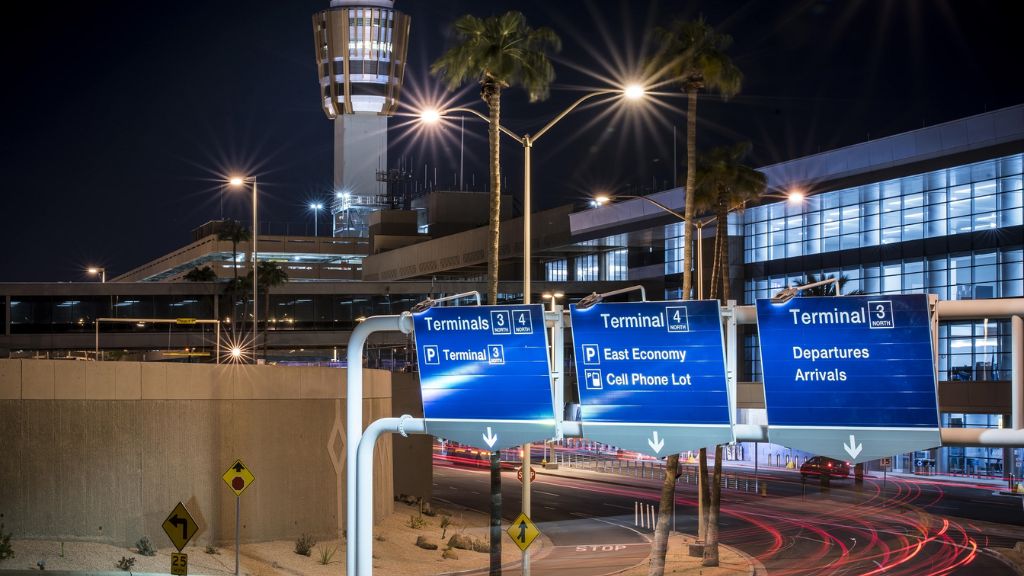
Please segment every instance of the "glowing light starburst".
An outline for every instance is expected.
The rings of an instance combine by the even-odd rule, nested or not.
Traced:
[[[255,356],[255,335],[251,334],[244,334],[240,335],[230,334],[222,334],[220,346],[220,362],[227,364],[249,364],[254,362]]]

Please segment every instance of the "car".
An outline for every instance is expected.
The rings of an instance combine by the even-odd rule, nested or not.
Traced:
[[[809,459],[800,467],[801,479],[806,480],[808,476],[819,476],[823,474],[831,478],[847,478],[850,473],[850,465],[846,462],[821,456],[816,456]]]

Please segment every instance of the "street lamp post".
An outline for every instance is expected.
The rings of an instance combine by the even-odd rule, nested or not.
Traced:
[[[695,223],[697,242],[697,300],[703,299],[703,253],[702,249],[703,229],[707,224],[713,223],[718,219],[716,215],[703,220],[697,219]],[[681,213],[647,196],[633,195],[617,195],[613,197],[602,194],[593,198],[591,205],[596,207],[610,203],[614,199],[642,199],[685,223],[685,217]],[[804,197],[802,192],[794,190],[783,196],[775,195],[762,195],[761,198],[783,198],[792,203],[800,203]],[[745,202],[729,209],[730,212],[743,206]],[[684,242],[690,240],[684,238]],[[683,295],[684,299],[689,295]],[[728,265],[726,262],[721,265]]]
[[[314,211],[314,237],[318,236],[318,212],[323,208],[323,204],[318,202],[310,204],[309,208]]]
[[[631,100],[638,100],[644,96],[645,90],[641,85],[631,85],[624,88],[599,90],[585,94],[553,118],[535,134],[518,135],[499,124],[498,129],[521,145],[524,151],[523,250],[523,304],[531,304],[531,263],[532,255],[531,234],[532,197],[531,182],[531,153],[533,145],[558,122],[584,102],[598,96],[621,95]],[[469,113],[490,124],[490,118],[478,111],[467,107],[453,107],[442,110],[425,110],[420,113],[420,120],[429,123],[435,123],[449,114],[455,112]]]
[[[640,99],[645,93],[644,87],[637,85],[631,85],[625,88],[593,91],[581,97],[552,119],[535,134],[518,135],[499,124],[498,129],[522,145],[524,152],[523,247],[523,304],[531,303],[531,294],[532,272],[531,268],[532,252],[532,239],[531,218],[532,214],[531,195],[531,153],[533,145],[559,121],[587,100],[600,96],[618,94],[632,100]],[[522,502],[522,511],[529,517],[531,513],[531,444],[527,443],[523,445],[522,471],[523,475]],[[447,114],[454,112],[462,112],[472,114],[490,124],[490,118],[473,109],[464,107],[453,107],[441,111],[433,110],[421,112],[421,120],[434,124]],[[523,565],[523,574],[529,574],[529,555],[524,552]]]
[[[105,268],[99,267],[91,267],[87,269],[87,273],[94,275],[99,275],[101,279],[101,283],[105,283]]]
[[[257,181],[255,177],[232,177],[229,182],[235,188],[243,187],[246,182],[252,182],[252,200],[253,218],[251,239],[252,245],[253,299],[253,336],[254,356],[255,358],[255,350],[256,334],[258,331],[258,301],[257,297],[258,287],[258,271],[257,267],[258,253],[257,238],[258,240],[258,204]]]

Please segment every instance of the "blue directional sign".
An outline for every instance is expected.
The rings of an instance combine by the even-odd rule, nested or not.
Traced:
[[[582,309],[574,305],[570,307],[584,437],[635,451],[661,456],[733,440],[721,320],[718,302],[712,301],[601,303]]]
[[[757,314],[769,433],[771,442],[853,462],[870,460],[896,453],[930,448],[940,445],[934,355],[928,295],[904,295],[795,298],[785,303],[774,303],[769,299],[757,300]]]
[[[413,315],[426,429],[433,435],[490,450],[551,438],[554,434],[554,414],[543,307],[538,305],[499,306],[437,307]]]

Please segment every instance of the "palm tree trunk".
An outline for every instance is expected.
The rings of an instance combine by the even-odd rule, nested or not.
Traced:
[[[715,445],[715,460],[712,484],[710,492],[709,513],[708,511],[705,545],[702,566],[709,567],[719,566],[719,550],[718,546],[721,491],[722,445]]]
[[[498,292],[499,266],[501,189],[500,178],[500,114],[501,106],[500,102],[501,88],[493,82],[485,82],[482,91],[483,97],[489,108],[489,122],[488,133],[489,137],[490,175],[491,190],[490,199],[489,233],[488,274],[488,300],[491,305],[497,304]]]
[[[501,87],[494,82],[485,80],[481,89],[481,95],[489,110],[489,120],[488,133],[489,137],[490,183],[489,247],[488,254],[488,303],[493,305],[498,303],[498,297],[501,197],[500,172],[500,103]],[[501,576],[501,529],[502,507],[500,451],[494,451],[491,456],[490,465],[490,547],[489,570],[490,576]]]
[[[491,453],[490,466],[490,491],[491,497],[490,512],[490,541],[489,576],[501,576],[501,559],[502,553],[501,536],[502,532],[501,517],[502,504],[500,454],[499,450]]]
[[[700,448],[698,460],[699,466],[698,482],[699,510],[698,533],[698,539],[706,544],[707,540],[707,528],[710,496],[708,484],[707,452],[707,448]]]
[[[715,258],[718,269],[718,276],[721,282],[721,290],[715,292],[715,296],[720,297],[723,304],[727,303],[729,296],[728,246],[728,208],[727,201],[723,194],[718,200],[716,214],[717,219],[716,223]]]
[[[682,299],[689,299],[692,285],[693,239],[695,227],[694,223],[696,178],[696,122],[697,90],[693,88],[686,88],[688,102],[687,123],[687,169],[685,191],[684,218],[684,250]]]
[[[661,576],[664,572],[669,530],[671,525],[670,518],[674,511],[674,499],[676,479],[676,474],[678,470],[679,453],[670,455],[666,458],[664,478],[659,506],[659,514],[654,536],[649,567],[648,576]]]

